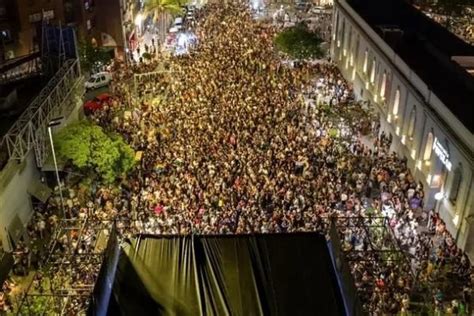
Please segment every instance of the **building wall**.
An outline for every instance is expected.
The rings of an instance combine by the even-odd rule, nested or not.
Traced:
[[[78,34],[78,39],[86,41],[91,41],[95,43],[99,46],[102,46],[103,39],[102,34],[105,33],[111,36],[117,44],[117,50],[121,53],[124,49],[124,43],[123,18],[124,10],[122,10],[123,3],[130,3],[122,0],[17,0],[16,6],[8,5],[9,12],[7,13],[9,18],[15,15],[17,23],[11,23],[8,27],[15,36],[14,40],[6,45],[4,50],[13,52],[13,57],[26,55],[39,48],[41,41],[41,34],[40,29],[42,22],[42,12],[46,12],[53,15],[52,19],[47,19],[52,22],[50,23],[75,26]],[[7,26],[4,18],[0,15],[0,31]],[[8,7],[1,3],[9,3],[14,0],[0,0],[0,14],[2,12],[1,7]],[[4,49],[0,40],[0,52]]]
[[[337,0],[334,7],[333,28],[331,51],[332,58],[338,65],[346,79],[352,82],[357,98],[369,101],[379,114],[382,130],[393,135],[392,150],[406,157],[410,168],[416,177],[425,186],[425,208],[436,208],[447,225],[448,230],[455,237],[459,246],[469,252],[472,258],[474,254],[473,202],[473,162],[474,136],[446,107],[427,86],[365,22],[352,9],[344,0]],[[449,171],[432,146],[435,138],[446,153],[445,158],[452,165]],[[435,198],[435,194],[441,192],[442,197],[438,202]]]
[[[14,161],[10,161],[0,173],[0,179],[2,180],[0,184],[0,237],[4,250],[11,251],[11,244],[8,235],[8,228],[17,216],[22,224],[25,228],[32,215],[31,195],[26,191],[33,178],[39,180],[40,176],[36,166],[34,155],[34,151],[31,150],[25,161],[20,164]]]
[[[17,0],[17,6],[19,19],[18,42],[16,42],[13,48],[15,52],[15,56],[27,55],[36,49],[35,44],[40,44],[41,40],[41,34],[39,31],[42,21],[42,12],[52,13],[52,18],[48,19],[53,23],[57,23],[60,22],[65,24],[64,8],[63,0]]]

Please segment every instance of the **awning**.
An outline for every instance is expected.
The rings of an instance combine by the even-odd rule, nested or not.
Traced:
[[[45,204],[52,192],[51,188],[50,188],[39,180],[36,179],[32,181],[28,187],[27,192]]]

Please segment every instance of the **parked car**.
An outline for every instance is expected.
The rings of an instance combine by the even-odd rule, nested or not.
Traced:
[[[106,72],[98,72],[100,73],[93,74],[85,84],[86,91],[87,90],[91,90],[106,86],[110,83],[112,79],[112,75],[110,73]]]
[[[183,23],[183,19],[182,17],[178,17],[176,18],[175,18],[173,26],[179,29],[180,30],[182,29]]]
[[[84,105],[84,111],[87,115],[103,108],[105,105],[110,104],[113,99],[113,98],[110,94],[106,93],[102,93],[102,94],[96,96],[94,99],[86,101]]]
[[[297,0],[295,7],[298,10],[307,12],[306,11],[311,8],[311,3],[308,2],[304,0],[299,0],[298,2]]]

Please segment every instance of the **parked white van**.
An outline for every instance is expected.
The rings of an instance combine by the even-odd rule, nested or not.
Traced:
[[[91,90],[106,86],[109,84],[112,79],[112,77],[110,73],[106,72],[98,72],[100,73],[93,74],[85,84],[86,91],[87,90]]]

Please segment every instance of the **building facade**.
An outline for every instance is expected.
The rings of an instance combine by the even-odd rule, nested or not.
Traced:
[[[471,60],[474,56],[474,47],[463,42],[401,0],[335,0],[334,4],[333,27],[331,55],[346,79],[352,83],[357,98],[368,101],[380,117],[381,129],[393,137],[392,149],[406,158],[409,167],[425,189],[425,208],[438,211],[459,247],[463,249],[474,259],[474,180],[473,176],[474,162],[473,110],[474,100],[474,78],[456,60]]]
[[[41,43],[41,28],[43,23],[51,23],[56,25],[71,26],[75,27],[77,36],[80,41],[89,41],[100,47],[105,47],[115,51],[115,56],[122,56],[127,44],[126,37],[126,18],[135,6],[136,1],[132,0],[6,0],[0,0],[0,62],[5,59],[11,59],[30,54],[39,50]],[[133,16],[129,19],[133,21]]]

